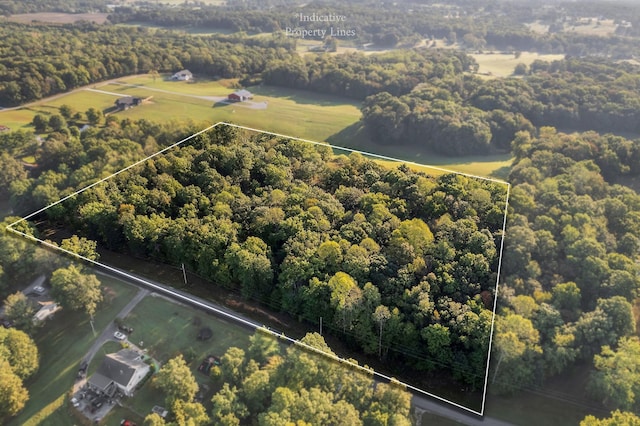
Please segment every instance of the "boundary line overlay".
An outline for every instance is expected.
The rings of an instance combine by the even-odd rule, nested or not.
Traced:
[[[258,129],[221,121],[216,123],[162,149],[106,177],[100,179],[95,182],[21,218],[6,226],[5,230],[46,247],[59,251],[88,263],[99,269],[102,269],[151,289],[215,314],[232,320],[259,331],[265,332],[273,336],[316,353],[360,371],[374,376],[391,383],[397,383],[413,391],[430,397],[480,417],[484,416],[494,330],[498,296],[498,292],[502,262],[511,184],[503,180],[485,177],[434,166],[399,159],[379,154],[354,149]],[[106,264],[95,261],[73,252],[15,229],[15,226],[65,201],[114,177],[172,149],[218,126],[225,125],[258,133],[267,134],[288,139],[301,141],[318,146],[322,146],[354,153],[359,153],[369,157],[422,167],[426,167],[445,172],[507,185],[496,282],[494,290],[494,297],[484,384],[480,412],[463,405],[426,391],[382,373],[313,347],[269,328],[188,296],[180,292],[151,282]]]

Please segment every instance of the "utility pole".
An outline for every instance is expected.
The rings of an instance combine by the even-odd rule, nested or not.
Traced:
[[[323,320],[321,316],[320,318],[320,326],[319,331],[321,336],[322,334],[322,320]]]
[[[185,267],[184,263],[182,263],[183,279],[184,277],[185,287],[188,283],[187,282],[187,279]]]

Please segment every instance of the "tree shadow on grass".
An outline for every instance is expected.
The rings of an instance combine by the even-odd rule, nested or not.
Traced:
[[[227,107],[231,105],[233,103],[226,101],[222,100],[224,101],[218,101],[213,104],[213,108]]]
[[[307,104],[321,106],[356,105],[359,107],[360,103],[356,100],[337,96],[324,94],[298,89],[285,88],[273,86],[262,85],[260,86],[252,86],[247,89],[255,95],[291,100],[298,104]]]

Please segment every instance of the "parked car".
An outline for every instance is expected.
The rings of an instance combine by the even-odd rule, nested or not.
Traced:
[[[33,292],[38,295],[40,295],[44,294],[46,290],[45,289],[43,286],[36,286],[33,288]]]
[[[81,403],[77,400],[78,399],[74,397],[74,398],[71,399],[71,402],[73,406],[77,408],[80,404]]]
[[[116,331],[114,334],[114,338],[118,340],[124,340],[126,339],[126,335],[119,331]]]

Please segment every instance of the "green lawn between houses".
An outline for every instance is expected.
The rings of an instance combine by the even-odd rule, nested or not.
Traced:
[[[208,376],[198,371],[198,366],[207,355],[222,356],[229,347],[235,346],[246,350],[253,332],[232,322],[212,316],[203,311],[169,301],[162,297],[151,295],[142,300],[124,320],[126,325],[135,328],[129,340],[138,345],[142,339],[149,355],[162,363],[182,352],[203,392],[205,406],[210,408],[209,401],[216,390]],[[133,398],[121,401],[130,409],[130,417],[145,417],[154,405],[164,405],[164,395],[152,386],[152,378],[137,393]],[[213,332],[212,339],[200,342],[196,337],[202,327],[209,327]],[[122,414],[112,413],[107,418],[107,424],[118,424]]]
[[[144,339],[144,346],[150,355],[163,363],[182,352],[189,361],[194,375],[205,391],[205,403],[209,402],[214,390],[208,377],[196,370],[206,355],[212,354],[222,356],[230,346],[235,346],[246,349],[252,332],[240,326],[184,305],[174,303],[159,296],[146,296],[125,319],[126,324],[134,328],[130,341],[137,344]],[[41,425],[66,426],[75,422],[67,403],[69,394],[74,382],[80,362],[95,339],[87,319],[83,314],[62,311],[34,336],[40,352],[40,368],[34,377],[26,383],[30,393],[30,399],[22,412],[10,421],[9,425]],[[100,333],[136,293],[138,289],[111,277],[99,276],[105,292],[105,301],[101,305],[95,319],[96,332]],[[103,424],[116,425],[124,418],[142,421],[154,405],[164,405],[164,396],[147,382],[133,399],[123,401],[127,408],[119,408],[111,412]],[[105,354],[119,350],[121,343],[107,342],[97,353],[88,370],[89,374],[95,372]],[[210,327],[214,336],[209,341],[197,341],[196,336],[201,327]]]
[[[67,396],[74,383],[78,368],[81,360],[90,347],[95,338],[91,330],[88,317],[80,313],[62,311],[50,320],[36,333],[35,339],[40,355],[40,364],[38,372],[24,384],[29,390],[30,397],[23,411],[11,420],[7,425],[55,425],[66,426],[74,423],[67,409]],[[104,289],[105,301],[100,305],[94,321],[96,331],[102,330],[128,302],[136,293],[136,289],[110,277],[98,276]]]

